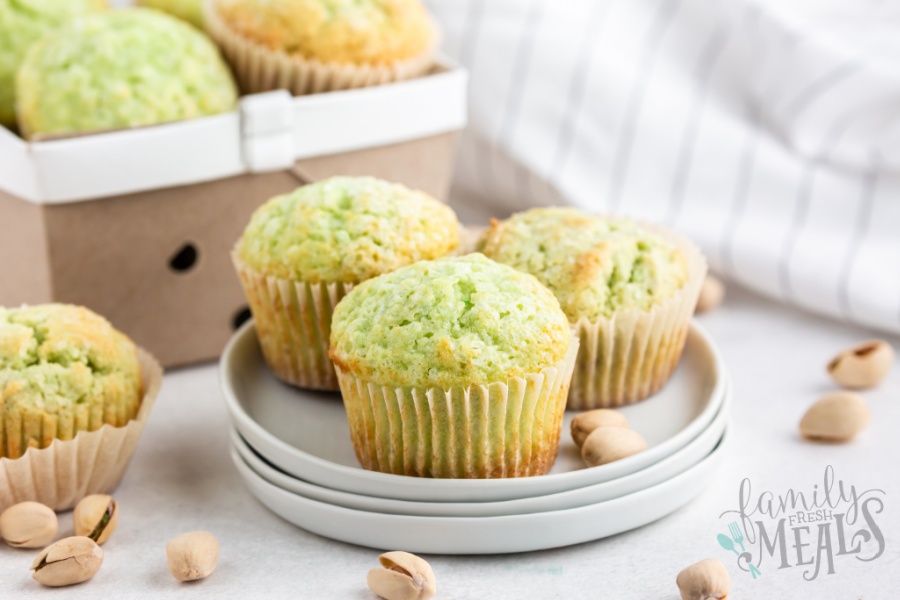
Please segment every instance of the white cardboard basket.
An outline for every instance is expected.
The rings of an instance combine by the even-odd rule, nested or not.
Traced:
[[[236,324],[246,316],[246,304],[229,260],[229,251],[255,208],[273,195],[287,192],[303,183],[338,174],[377,176],[421,189],[443,200],[449,187],[457,133],[466,124],[466,71],[443,59],[428,76],[383,86],[297,97],[281,91],[243,96],[237,109],[227,114],[167,124],[56,139],[26,141],[0,126],[0,257],[0,305],[61,301],[85,305],[106,316],[168,366],[213,358],[218,355]]]
[[[466,124],[466,72],[444,60],[433,75],[377,87],[296,97],[283,90],[241,97],[238,108],[230,113],[168,124],[54,140],[27,142],[0,126],[0,190],[32,203],[51,204],[93,199],[214,180],[237,175],[290,168],[296,160],[336,154],[416,140],[461,129]]]

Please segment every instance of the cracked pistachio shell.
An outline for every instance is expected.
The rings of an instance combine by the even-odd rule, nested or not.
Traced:
[[[595,430],[600,427],[630,427],[627,419],[623,414],[617,411],[609,409],[595,409],[579,413],[573,419],[571,423],[571,434],[573,439],[578,447],[582,447],[585,439]]]
[[[37,502],[27,501],[8,507],[0,516],[0,536],[8,545],[18,548],[42,548],[48,545],[56,535],[58,527],[58,521],[55,512],[48,507]]]
[[[700,314],[711,310],[717,307],[723,301],[725,294],[725,287],[722,281],[709,273],[705,278],[703,282],[695,309],[695,313]]]
[[[118,504],[110,495],[96,494],[85,497],[77,504],[73,514],[74,525],[76,535],[89,537],[99,544],[103,544],[110,536],[117,526],[118,512]]]
[[[850,440],[869,425],[872,418],[871,413],[863,398],[854,392],[844,391],[839,391],[824,396],[811,406],[802,418],[799,426],[802,436],[812,441],[845,442]]]
[[[386,600],[424,600],[432,598],[436,595],[436,584],[435,577],[430,565],[420,557],[406,552],[396,551],[383,554],[378,558],[382,568],[369,570],[367,580],[368,586],[375,593]]]
[[[172,539],[166,546],[166,553],[169,570],[178,581],[191,581],[206,578],[215,570],[219,556],[219,544],[214,535],[206,531],[196,531],[182,534]]]
[[[867,389],[878,385],[889,373],[894,361],[895,352],[889,343],[879,340],[871,340],[847,349],[838,354],[827,366],[827,370],[835,382],[844,387],[854,389]]]
[[[680,572],[675,580],[680,592],[682,600],[721,600],[727,598],[730,591],[731,584],[729,575],[724,565],[718,559],[706,559],[689,566]]]
[[[598,427],[586,438],[582,447],[582,457],[585,463],[589,467],[599,466],[623,459],[647,449],[647,444],[643,437],[633,430],[621,427]]]
[[[66,586],[81,583],[90,579],[98,572],[103,560],[103,551],[92,539],[82,536],[75,536],[60,540],[44,549],[37,557],[31,567],[33,571],[33,578],[45,586],[55,587]]]

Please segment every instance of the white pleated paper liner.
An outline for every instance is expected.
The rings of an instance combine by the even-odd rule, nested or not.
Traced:
[[[276,377],[285,382],[302,388],[335,391],[339,389],[334,366],[328,355],[332,316],[335,305],[354,287],[348,283],[312,283],[285,279],[261,274],[248,267],[233,253],[232,258],[246,295],[254,320],[264,358]]]
[[[108,493],[115,488],[123,476],[132,456],[161,386],[163,370],[159,364],[148,352],[138,349],[144,389],[141,405],[135,418],[120,428],[105,424],[93,431],[80,431],[70,440],[55,440],[45,448],[30,448],[19,458],[0,458],[0,511],[14,504],[25,501],[37,501],[57,511],[73,508],[81,498],[91,494]]]
[[[611,318],[593,321],[583,318],[573,325],[573,331],[581,343],[581,349],[574,372],[568,403],[568,409],[578,410],[622,406],[644,399],[658,391],[669,379],[679,361],[685,342],[691,319],[707,269],[706,259],[695,245],[685,238],[657,225],[641,223],[641,226],[659,235],[682,251],[688,267],[688,280],[679,291],[648,310],[632,310],[616,312]]]
[[[439,478],[503,478],[542,475],[550,470],[556,458],[570,380],[578,351],[578,341],[573,338],[566,356],[559,362],[536,373],[486,385],[455,386],[449,389],[380,386],[359,378],[339,367],[337,371],[354,447],[359,462],[365,469],[395,474]]]

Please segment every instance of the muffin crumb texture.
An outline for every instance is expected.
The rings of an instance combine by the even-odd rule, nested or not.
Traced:
[[[275,3],[268,0],[215,0],[216,13],[237,33],[262,46],[326,63],[342,63],[376,65],[388,65],[430,52],[436,35],[428,14],[420,0],[285,0]]]
[[[0,307],[0,438],[0,457],[17,458],[30,447],[45,448],[55,439],[71,439],[79,430],[94,431],[104,424],[123,426],[136,415],[141,402],[142,380],[136,347],[126,336],[113,328],[106,320],[85,308],[67,305],[51,304],[8,309]]]
[[[562,308],[572,323],[584,318],[593,321],[610,318],[618,311],[631,309],[648,310],[677,291],[687,282],[689,274],[686,260],[682,252],[659,236],[628,220],[603,218],[583,213],[575,208],[536,208],[517,214],[504,221],[494,221],[479,245],[479,249],[490,258],[536,276],[556,294]]]
[[[212,42],[204,35],[185,22],[152,9],[133,8],[105,12],[76,19],[31,47],[18,73],[16,83],[19,124],[27,134],[61,134],[118,129],[177,121],[222,113],[233,109],[237,99],[236,88],[230,73]]]
[[[337,305],[332,325],[331,358],[342,368],[361,378],[381,385],[448,388],[456,385],[487,384],[536,373],[559,362],[565,357],[571,338],[570,327],[554,296],[533,277],[492,261],[479,254],[421,262],[360,284]]]
[[[459,244],[459,226],[453,210],[425,193],[370,177],[335,177],[298,188],[292,193],[276,197],[257,209],[243,235],[238,247],[238,257],[249,267],[261,273],[279,278],[301,280],[311,283],[333,282],[356,283],[420,260],[445,256]]]
[[[14,93],[15,75],[30,46],[47,33],[56,29],[74,17],[105,9],[106,5],[105,0],[0,0],[0,125],[12,126],[15,122],[15,106]]]

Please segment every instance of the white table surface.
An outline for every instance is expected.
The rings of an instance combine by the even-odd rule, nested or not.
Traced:
[[[687,507],[649,526],[605,540],[562,549],[519,555],[484,557],[428,557],[436,574],[440,598],[467,599],[543,598],[678,599],[674,576],[687,564],[710,556],[722,559],[729,568],[733,583],[732,598],[806,598],[856,600],[897,597],[900,580],[900,387],[900,368],[877,390],[864,393],[874,415],[872,426],[853,444],[828,446],[801,442],[796,425],[808,405],[832,387],[823,368],[832,355],[846,345],[870,337],[871,333],[793,310],[733,288],[721,309],[700,318],[720,345],[734,380],[733,439],[716,482]],[[337,543],[300,530],[268,512],[245,490],[228,456],[227,417],[218,387],[216,366],[209,365],[170,372],[128,473],[115,494],[122,509],[118,530],[104,547],[104,564],[93,581],[55,593],[33,582],[27,569],[36,552],[0,547],[0,598],[45,598],[57,593],[67,598],[331,598],[374,599],[365,584],[367,570],[377,565],[378,551]],[[716,543],[716,535],[727,527],[718,514],[736,507],[740,481],[748,476],[757,489],[811,491],[829,464],[839,477],[861,489],[880,488],[886,492],[885,511],[876,518],[886,538],[886,551],[879,560],[867,564],[852,557],[837,557],[835,574],[804,582],[801,568],[778,570],[771,560],[763,564],[763,578],[753,582]],[[167,572],[164,549],[167,539],[196,528],[213,531],[222,544],[219,567],[207,581],[179,585]],[[71,513],[61,515],[61,533],[71,532]]]

